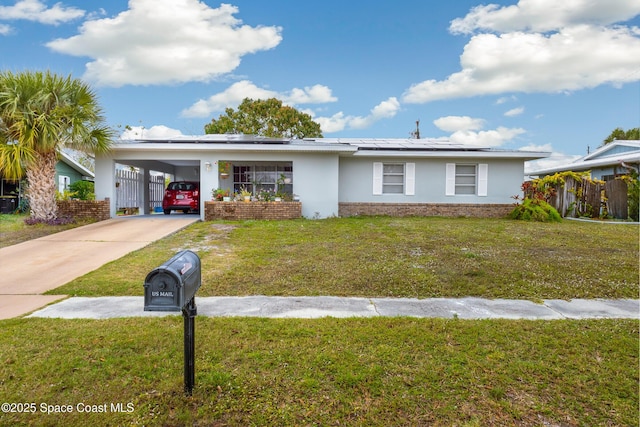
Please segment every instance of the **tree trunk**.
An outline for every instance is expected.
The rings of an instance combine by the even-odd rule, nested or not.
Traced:
[[[29,201],[31,213],[31,218],[40,221],[56,220],[57,216],[55,169],[57,161],[57,154],[53,152],[44,154],[38,153],[36,157],[36,161],[34,165],[28,169],[26,174],[28,185],[27,196]]]

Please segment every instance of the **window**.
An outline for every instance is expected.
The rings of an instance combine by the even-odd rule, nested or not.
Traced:
[[[456,164],[455,171],[455,195],[470,194],[476,194],[476,180],[477,176],[476,165],[464,165]]]
[[[274,193],[293,194],[292,173],[292,163],[272,164],[264,164],[256,163],[251,164],[233,165],[233,192],[239,192],[242,186],[243,187],[255,194],[264,191],[273,191]]]
[[[375,162],[373,165],[373,195],[391,194],[408,195],[414,195],[415,191],[415,163],[387,163]]]
[[[488,164],[460,164],[448,163],[446,166],[446,196],[461,195],[468,195],[487,196],[488,184]]]
[[[383,194],[404,194],[404,164],[383,164]]]

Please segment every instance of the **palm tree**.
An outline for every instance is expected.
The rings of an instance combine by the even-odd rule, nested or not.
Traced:
[[[0,73],[0,172],[8,179],[17,180],[26,176],[28,188],[27,195],[30,206],[32,219],[36,221],[49,221],[57,218],[57,207],[55,199],[55,166],[61,149],[67,147],[90,153],[103,152],[108,151],[114,132],[105,125],[101,109],[97,101],[97,97],[87,84],[70,76],[64,77],[48,72],[29,72],[13,73],[8,71]]]

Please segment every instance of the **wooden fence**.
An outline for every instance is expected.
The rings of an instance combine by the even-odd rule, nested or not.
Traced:
[[[604,182],[593,182],[587,178],[577,179],[567,175],[564,185],[560,184],[552,187],[548,193],[548,202],[564,217],[590,217],[594,218],[608,216],[619,219],[628,219],[628,205],[627,182],[617,179]]]

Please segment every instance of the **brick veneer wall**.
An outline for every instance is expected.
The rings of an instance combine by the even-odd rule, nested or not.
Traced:
[[[100,201],[70,200],[58,201],[58,217],[71,217],[75,219],[91,218],[100,221],[105,220],[110,218],[110,202],[108,198],[104,199],[106,200]]]
[[[205,221],[220,219],[233,220],[263,219],[272,220],[279,220],[300,218],[302,215],[302,207],[301,202],[237,202],[205,202]]]
[[[400,217],[405,216],[435,216],[456,217],[461,216],[487,218],[500,218],[508,215],[513,210],[514,206],[510,204],[450,204],[406,203],[339,203],[339,216],[343,217],[361,215],[381,215],[396,216]]]

